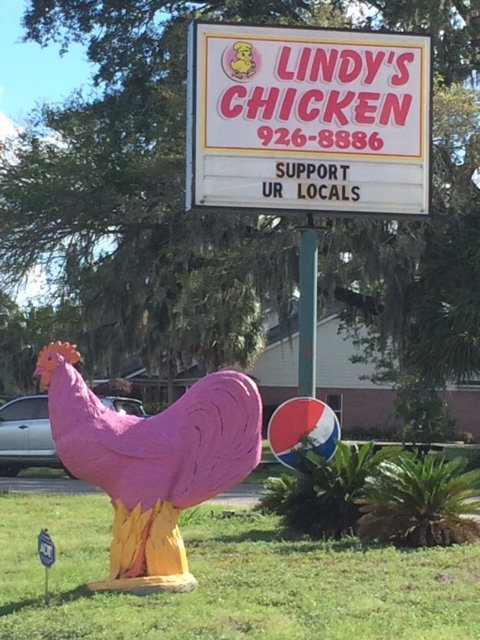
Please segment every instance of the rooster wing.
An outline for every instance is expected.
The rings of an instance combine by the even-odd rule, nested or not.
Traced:
[[[118,487],[118,493],[135,491],[136,479],[143,484],[144,499],[151,503],[155,496],[169,500],[176,508],[186,508],[204,501],[228,489],[240,481],[259,463],[261,454],[261,400],[255,383],[246,375],[233,371],[221,371],[202,378],[184,395],[171,406],[160,414],[141,420],[114,434],[106,429],[97,434],[98,443],[131,461],[135,472],[135,477],[126,470],[125,479]],[[142,483],[142,469],[145,476]]]

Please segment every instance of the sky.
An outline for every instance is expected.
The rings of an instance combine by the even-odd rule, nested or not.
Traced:
[[[62,58],[57,44],[43,48],[35,43],[22,43],[23,31],[21,19],[28,0],[0,0],[0,136],[12,132],[12,122],[21,126],[32,109],[43,102],[60,103],[76,89],[88,84],[93,68],[87,61],[84,48],[80,45],[74,45]]]
[[[0,140],[6,136],[14,135],[26,120],[29,114],[36,106],[45,102],[52,103],[61,103],[75,90],[87,85],[94,68],[87,62],[85,50],[79,45],[74,45],[64,56],[60,56],[59,45],[53,45],[43,48],[35,43],[22,43],[23,32],[21,21],[27,0],[0,0]],[[18,291],[13,292],[18,303],[24,305],[30,302],[40,303],[48,297],[49,291],[43,272],[38,267]]]

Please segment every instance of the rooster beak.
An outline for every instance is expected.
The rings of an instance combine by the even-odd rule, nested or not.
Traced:
[[[40,377],[40,383],[46,388],[48,388],[50,381],[50,372],[46,370],[42,367],[37,367],[34,372],[34,376],[36,377]]]

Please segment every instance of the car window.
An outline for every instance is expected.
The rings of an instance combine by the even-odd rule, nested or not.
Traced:
[[[39,402],[39,407],[38,412],[36,417],[39,419],[47,419],[49,418],[48,407],[48,397],[46,396],[47,397],[37,399]]]
[[[134,402],[126,400],[115,400],[113,404],[114,404],[115,410],[119,413],[123,413],[128,415],[143,416],[145,415],[141,404]]]
[[[22,398],[9,404],[0,410],[0,417],[3,421],[20,420],[31,420],[40,417],[44,417],[38,415],[41,408],[47,404],[47,398]]]

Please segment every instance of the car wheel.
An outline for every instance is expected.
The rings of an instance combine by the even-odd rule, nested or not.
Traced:
[[[65,472],[70,478],[74,479],[78,479],[69,469],[64,466],[63,468]]]
[[[0,476],[9,477],[13,477],[17,476],[20,471],[20,467],[8,466],[0,466]]]

